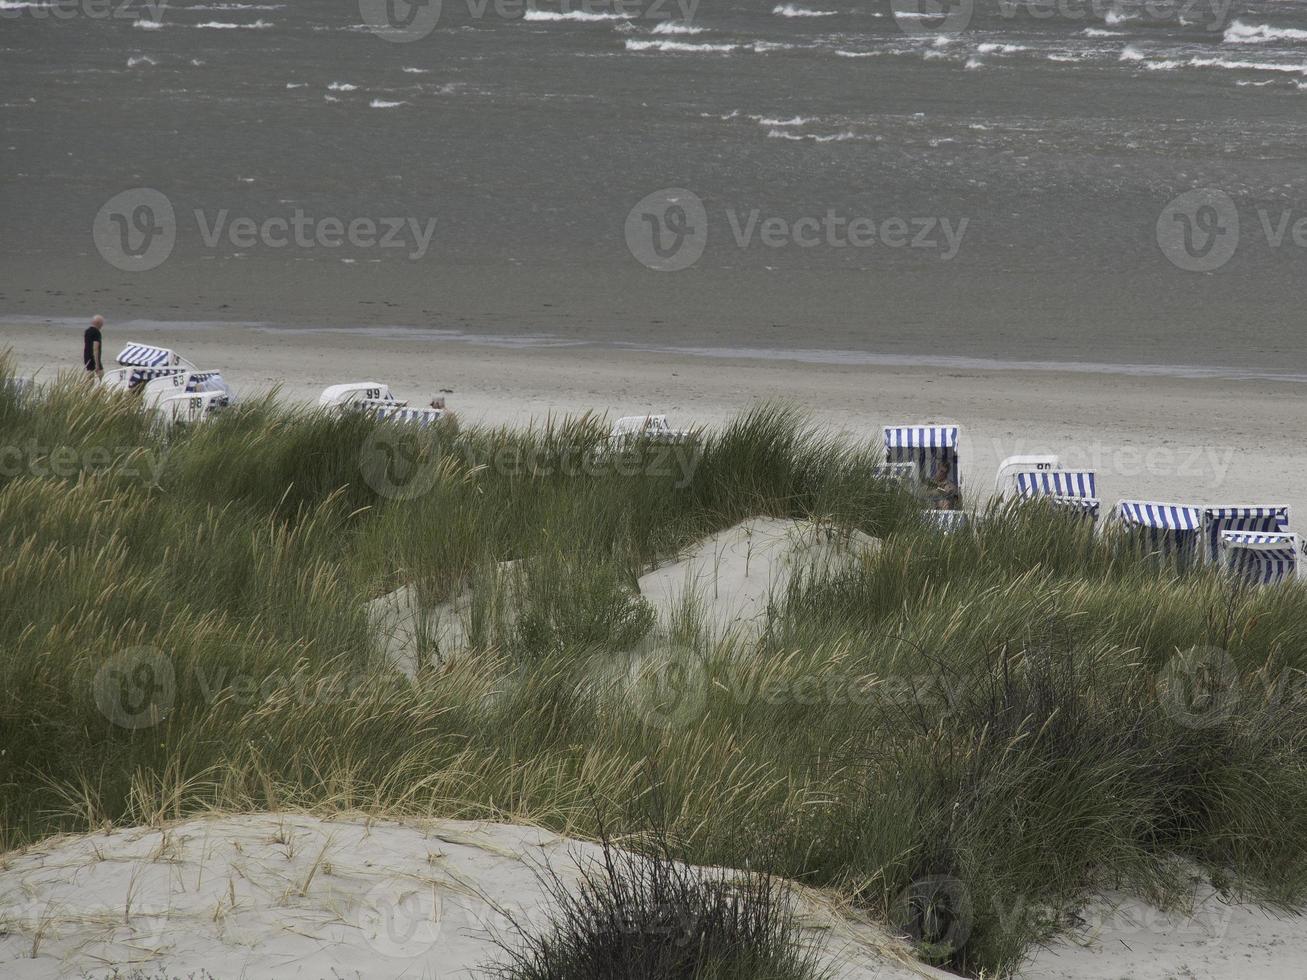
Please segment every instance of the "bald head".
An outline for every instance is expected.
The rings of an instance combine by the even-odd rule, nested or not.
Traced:
[[[91,325],[97,328],[102,328],[104,325],[104,320],[103,316],[97,314],[92,317],[91,321]]]

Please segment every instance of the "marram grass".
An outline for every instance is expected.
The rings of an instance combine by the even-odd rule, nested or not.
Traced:
[[[302,809],[518,820],[593,838],[597,805],[632,814],[655,796],[676,846],[694,863],[752,869],[827,889],[914,939],[923,957],[975,976],[1010,973],[1096,889],[1121,888],[1164,904],[1182,902],[1194,870],[1233,894],[1282,908],[1302,905],[1307,877],[1307,590],[1297,587],[1241,592],[1206,570],[1180,576],[1036,507],[992,511],[978,532],[940,536],[922,527],[906,494],[873,478],[874,450],[830,441],[787,408],[762,408],[685,447],[640,447],[625,461],[606,454],[598,419],[553,420],[531,431],[445,429],[421,438],[262,400],[194,431],[159,432],[131,400],[63,381],[35,398],[0,391],[0,675],[0,851],[55,833],[223,810]],[[691,603],[655,670],[627,670],[652,621],[633,586],[651,562],[698,538],[758,514],[817,519],[884,539],[880,553],[780,594],[762,640],[707,644]],[[384,665],[364,604],[403,583],[434,603],[473,584],[481,610],[475,650],[404,679]]]

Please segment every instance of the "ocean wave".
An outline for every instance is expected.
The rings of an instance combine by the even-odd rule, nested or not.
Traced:
[[[631,20],[633,15],[622,13],[601,13],[578,10],[571,10],[560,12],[529,9],[523,13],[523,20],[527,21],[548,22],[568,21],[573,22],[597,22]]]
[[[285,88],[289,90],[303,88],[307,86],[307,83],[299,82],[288,82]]]
[[[1127,46],[1121,53],[1119,60],[1137,63],[1147,70],[1154,71],[1168,71],[1183,68],[1212,68],[1237,71],[1257,71],[1307,75],[1307,66],[1278,63],[1228,59],[1219,57],[1205,57],[1193,56],[1187,59],[1165,58],[1149,61],[1143,52],[1132,46]]]
[[[404,73],[415,74],[424,74],[429,73],[430,70],[416,67],[403,67],[402,70]]]
[[[135,21],[132,26],[136,29],[147,30],[157,30],[162,29],[164,25],[162,21],[158,20],[152,20],[143,17]]]
[[[1118,26],[1128,23],[1136,18],[1114,9],[1107,12],[1104,18],[1104,23],[1108,26]]]
[[[1259,44],[1280,41],[1307,41],[1307,30],[1279,27],[1263,24],[1247,24],[1236,19],[1226,30],[1223,37],[1224,43],[1237,44]]]
[[[740,45],[728,43],[665,41],[628,39],[624,42],[626,50],[638,52],[647,51],[656,51],[672,53],[729,53],[740,49]]]
[[[226,2],[222,3],[199,4],[178,8],[192,11],[270,11],[284,9],[286,5],[282,4]]]
[[[1090,27],[1085,29],[1081,32],[1083,36],[1093,37],[1121,37],[1123,32]]]
[[[157,65],[157,61],[149,56],[130,56],[126,64],[128,68],[136,67],[142,65],[152,66]]]
[[[329,91],[351,92],[357,90],[357,86],[350,83],[333,81],[326,86]]]
[[[1027,46],[1022,45],[999,43],[986,42],[978,45],[976,49],[977,53],[982,54],[998,53],[1005,54],[1020,52],[1030,50]]]
[[[652,34],[663,35],[695,35],[703,33],[705,29],[674,21],[659,21],[652,29]]]
[[[778,139],[784,139],[790,141],[801,141],[806,140],[819,143],[839,142],[857,139],[857,135],[851,131],[846,131],[834,134],[797,134],[778,128],[768,130],[767,138]]]
[[[373,98],[369,104],[371,108],[378,108],[380,109],[393,108],[410,104],[405,101],[389,101],[378,98]]]
[[[788,127],[801,126],[806,124],[812,120],[799,116],[795,116],[786,120],[766,117],[755,117],[760,125],[772,127]]]
[[[986,66],[978,57],[969,57],[964,66],[965,70],[977,70]]]
[[[260,19],[250,23],[239,23],[214,21],[206,22],[195,25],[197,29],[267,29],[273,27],[273,23]]]
[[[836,49],[835,54],[840,57],[851,58],[863,58],[874,57],[880,54],[880,52],[870,51],[853,51],[841,49]]]
[[[773,15],[789,18],[820,17],[835,16],[838,11],[818,10],[800,7],[793,3],[777,4],[772,11]]]

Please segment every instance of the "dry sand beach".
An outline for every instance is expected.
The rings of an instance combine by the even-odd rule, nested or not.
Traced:
[[[879,439],[879,426],[897,422],[956,421],[964,427],[963,477],[970,493],[988,494],[999,460],[1016,453],[1057,452],[1069,468],[1095,468],[1104,505],[1134,498],[1191,503],[1289,503],[1296,514],[1307,514],[1307,450],[1294,435],[1307,430],[1307,385],[1294,380],[1198,368],[1188,377],[1113,365],[947,365],[848,363],[826,354],[819,361],[803,350],[755,352],[646,350],[589,344],[582,340],[475,337],[418,328],[356,330],[258,325],[122,323],[110,321],[105,342],[110,355],[131,339],[176,348],[204,368],[218,368],[245,397],[278,387],[285,398],[312,403],[327,384],[356,380],[380,380],[416,405],[449,388],[448,403],[466,422],[519,425],[551,415],[597,412],[614,415],[667,412],[675,425],[715,425],[761,402],[779,399],[799,404],[818,422],[854,440]],[[77,365],[80,348],[79,323],[11,321],[0,324],[1,345],[13,347],[20,373],[49,375]]]

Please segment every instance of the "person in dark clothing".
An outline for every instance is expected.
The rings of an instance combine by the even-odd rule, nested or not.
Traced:
[[[932,509],[943,510],[958,509],[961,505],[960,490],[952,475],[952,468],[948,459],[941,457],[937,462],[926,487],[928,499]]]
[[[102,354],[102,344],[103,340],[101,329],[104,324],[103,316],[95,315],[92,319],[91,324],[84,333],[84,354],[83,358],[85,369],[89,376],[93,373],[97,379],[102,379],[103,375]]]

